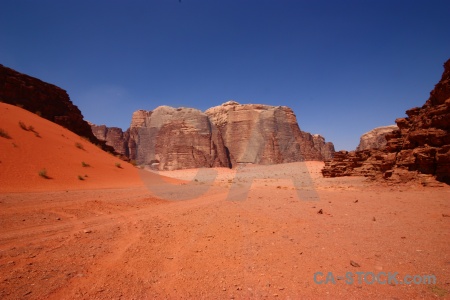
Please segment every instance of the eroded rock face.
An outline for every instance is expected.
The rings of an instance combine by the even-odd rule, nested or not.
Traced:
[[[325,138],[318,134],[313,134],[315,135],[312,135],[314,147],[318,151],[320,152],[323,160],[329,160],[333,158],[335,151],[335,149],[333,143],[329,142],[325,142]]]
[[[160,106],[150,113],[140,112],[134,115],[132,126],[136,132],[134,139],[136,147],[136,160],[138,164],[150,164],[154,168],[161,170],[171,170],[188,168],[211,167],[229,167],[229,162],[227,154],[222,142],[221,137],[215,125],[211,123],[206,115],[199,110],[190,108],[174,108],[166,106]]]
[[[274,106],[254,104],[248,104],[242,105],[234,101],[230,101],[220,105],[206,110],[204,114],[208,115],[212,123],[216,125],[222,136],[225,147],[230,154],[230,161],[233,166],[240,163],[267,164],[274,164],[308,160],[320,160],[323,158],[321,152],[314,147],[314,139],[310,134],[302,132],[297,123],[296,116],[290,108],[283,106]]]
[[[102,140],[115,147],[117,152],[126,153],[130,159],[141,165],[149,165],[156,169],[163,170],[169,170],[204,167],[234,167],[240,164],[272,164],[308,160],[320,160],[331,158],[334,152],[334,147],[332,143],[326,143],[324,138],[319,135],[312,135],[299,129],[294,113],[289,107],[251,104],[242,105],[232,100],[219,106],[209,109],[204,113],[196,109],[188,108],[174,108],[166,106],[161,106],[152,111],[139,110],[133,113],[130,128],[124,133],[101,126],[93,127],[94,134]]]
[[[440,81],[430,93],[430,97],[422,107],[409,109],[406,113],[408,117],[396,119],[398,129],[385,135],[387,142],[385,147],[379,150],[367,150],[352,152],[343,152],[337,153],[332,161],[327,162],[322,172],[325,177],[353,175],[363,175],[373,177],[381,177],[399,181],[411,180],[422,174],[427,174],[435,176],[437,180],[450,184],[450,59],[444,65],[444,72]]]
[[[91,127],[93,133],[95,137],[101,141],[105,141],[107,145],[113,147],[116,153],[121,155],[127,158],[130,156],[129,153],[128,140],[129,142],[129,131],[122,132],[124,131],[121,128],[115,127],[108,127],[104,125],[96,125],[88,122]]]
[[[36,78],[15,71],[0,64],[0,101],[14,105],[19,106],[40,116],[64,127],[79,135],[88,138],[92,143],[100,144],[93,134],[90,126],[84,119],[78,107],[73,104],[66,91],[54,85],[42,81]]]
[[[396,130],[399,128],[395,125],[390,125],[388,126],[378,127],[362,135],[360,139],[360,142],[356,150],[359,151],[371,149],[379,149],[384,147],[387,143],[386,139],[386,135],[390,133],[394,130]]]

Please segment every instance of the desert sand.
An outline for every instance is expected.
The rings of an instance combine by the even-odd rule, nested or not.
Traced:
[[[0,104],[0,126],[11,138],[0,137],[0,299],[413,299],[450,299],[450,187],[446,185],[427,187],[414,183],[395,185],[367,181],[364,177],[321,178],[322,162],[301,162],[269,166],[243,166],[236,169],[195,169],[156,173],[140,169],[120,160],[61,127],[16,107]],[[397,283],[376,284],[359,283],[356,272],[398,272]],[[406,275],[435,275],[436,284],[406,284],[402,279]],[[348,285],[345,279],[336,279],[335,284],[323,282],[329,271],[336,277],[353,272],[354,283]],[[32,126],[39,136],[20,127],[18,121]],[[37,173],[45,168],[50,179],[45,179]],[[316,284],[314,276],[318,271],[325,275],[316,278],[323,284]]]

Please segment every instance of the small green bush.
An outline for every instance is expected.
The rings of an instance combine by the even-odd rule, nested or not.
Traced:
[[[4,130],[0,128],[0,137],[6,138],[7,139],[11,139],[11,136]]]
[[[115,163],[115,166],[118,168],[122,168],[120,163]]]

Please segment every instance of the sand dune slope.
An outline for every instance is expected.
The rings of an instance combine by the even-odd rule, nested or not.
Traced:
[[[18,107],[0,102],[0,128],[11,137],[0,137],[0,192],[78,189],[105,188],[142,185],[137,168],[107,153],[76,134],[56,124]],[[28,128],[32,126],[31,130],[22,129],[19,122],[23,123]],[[45,169],[48,178],[43,177],[38,174]]]

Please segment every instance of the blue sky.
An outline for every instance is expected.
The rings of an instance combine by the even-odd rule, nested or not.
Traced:
[[[307,0],[146,0],[141,1],[95,0],[38,0],[0,0],[0,63],[4,65],[56,85],[68,91],[72,101],[79,107],[86,119],[97,124],[128,128],[133,110],[142,109],[151,110],[160,105],[192,107],[204,110],[232,99],[241,103],[258,103],[289,106],[295,111],[301,130],[322,135],[339,149],[352,150],[358,145],[360,135],[375,127],[392,124],[396,118],[405,116],[404,111],[423,104],[442,75],[442,65],[450,56],[450,1],[350,0],[335,1]]]

